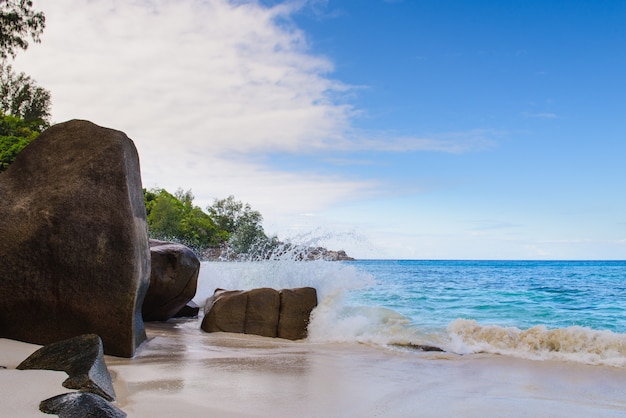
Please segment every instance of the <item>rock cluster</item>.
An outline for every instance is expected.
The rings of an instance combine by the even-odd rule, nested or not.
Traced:
[[[251,334],[295,340],[305,338],[307,334],[307,326],[311,312],[317,305],[317,291],[309,286],[304,288],[276,290],[268,288],[259,288],[246,291],[217,289],[214,294],[207,302],[201,328],[207,332],[226,332]]]
[[[40,410],[45,413],[56,414],[63,418],[99,417],[106,418],[120,418],[127,417],[125,413],[109,402],[115,400],[115,393],[110,375],[104,360],[102,339],[94,334],[87,334],[45,346],[38,350],[16,367],[21,370],[53,370],[66,372],[69,377],[63,383],[64,387],[80,391],[62,394],[40,402]]]
[[[12,165],[0,175],[0,261],[0,336],[37,344],[46,344],[83,334],[94,333],[101,336],[106,354],[126,357],[132,357],[136,348],[146,337],[141,314],[141,307],[149,281],[150,265],[146,218],[137,151],[132,141],[122,132],[100,127],[90,122],[75,120],[56,125],[46,130],[20,153]]]

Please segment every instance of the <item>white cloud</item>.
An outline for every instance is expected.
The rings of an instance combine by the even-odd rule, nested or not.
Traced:
[[[369,133],[360,133],[355,140],[335,145],[338,149],[369,150],[385,152],[417,152],[422,151],[441,152],[457,154],[471,151],[491,148],[495,146],[495,141],[491,138],[503,134],[492,130],[475,129],[465,132],[452,132],[436,134],[429,137],[398,136],[391,134],[380,133],[376,135]]]
[[[334,103],[331,97],[349,88],[327,76],[334,68],[327,59],[309,53],[303,32],[283,22],[295,8],[295,3],[287,3],[271,8],[262,7],[255,2],[229,2],[225,0],[146,1],[98,0],[57,0],[41,4],[48,20],[41,45],[34,45],[18,57],[16,67],[26,72],[51,91],[53,99],[53,119],[57,122],[79,118],[124,131],[135,141],[141,156],[144,183],[148,186],[191,188],[198,198],[221,197],[232,194],[259,207],[273,202],[278,211],[309,211],[339,199],[356,195],[372,186],[370,182],[348,181],[337,177],[281,172],[241,158],[241,154],[260,154],[270,151],[298,152],[327,147],[329,142],[338,141],[349,124],[352,108],[348,105]]]
[[[289,21],[290,16],[307,2],[285,2],[273,7],[265,7],[254,1],[202,0],[57,0],[38,3],[46,15],[47,24],[41,43],[18,55],[15,68],[26,72],[52,93],[53,120],[57,122],[78,118],[90,120],[100,125],[124,131],[134,140],[140,154],[144,187],[164,187],[172,192],[178,188],[191,189],[198,205],[205,207],[215,199],[231,195],[250,203],[270,222],[291,219],[299,213],[314,213],[340,201],[370,196],[384,186],[376,181],[353,179],[313,172],[295,173],[264,165],[262,156],[269,152],[303,153],[320,150],[343,152],[369,150],[389,152],[430,151],[457,153],[492,145],[489,131],[474,131],[421,138],[381,133],[356,132],[352,119],[359,113],[341,97],[353,88],[332,78],[333,62],[309,51],[305,34]]]
[[[558,115],[554,113],[549,112],[531,113],[526,112],[522,114],[528,118],[552,119],[554,119],[558,118]]]
[[[319,146],[343,131],[352,109],[346,105],[336,105],[328,98],[330,92],[342,90],[345,86],[325,76],[332,70],[332,64],[326,59],[307,53],[306,42],[301,31],[277,24],[276,20],[289,11],[288,7],[263,8],[254,3],[232,4],[223,0],[200,1],[192,0],[177,2],[162,0],[149,2],[60,0],[44,6],[48,23],[41,46],[33,47],[33,54],[25,54],[24,65],[43,84],[52,89],[54,104],[54,117],[59,120],[76,117],[93,119],[137,133],[149,141],[165,138],[217,152],[278,149],[295,151]]]

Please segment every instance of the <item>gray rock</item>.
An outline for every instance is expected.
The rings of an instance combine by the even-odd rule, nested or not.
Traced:
[[[150,282],[142,308],[142,312],[144,321],[165,321],[171,318],[184,307],[195,295],[197,288],[197,282],[200,266],[200,261],[191,249],[181,244],[155,240],[150,240],[151,264]]]
[[[105,353],[118,356],[133,357],[136,348],[146,337],[140,310],[149,281],[150,263],[146,219],[137,151],[132,141],[122,132],[100,127],[90,122],[75,120],[53,126],[45,131],[22,151],[11,166],[0,175],[0,260],[0,337],[44,345],[83,334],[94,333],[102,338]]]
[[[63,383],[63,387],[94,393],[108,400],[115,400],[115,393],[110,375],[104,359],[101,339],[96,334],[88,334],[48,345],[41,348],[33,353],[25,360],[16,367],[21,370],[33,369],[40,370],[53,370],[66,372],[69,376]]]
[[[55,414],[62,418],[124,418],[128,415],[126,413],[95,394],[78,392],[59,395],[42,401],[39,406],[40,411],[49,414]]]

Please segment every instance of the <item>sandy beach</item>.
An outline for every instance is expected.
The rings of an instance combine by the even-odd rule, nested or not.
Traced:
[[[294,417],[439,417],[444,416],[489,417],[611,417],[626,416],[626,371],[622,369],[562,362],[533,361],[488,355],[461,356],[443,353],[421,353],[389,349],[361,344],[310,343],[222,333],[206,334],[196,328],[196,322],[148,323],[148,338],[132,360],[107,356],[106,361],[113,377],[118,398],[115,404],[133,417]],[[0,417],[42,417],[37,408],[41,400],[68,391],[60,385],[66,374],[59,372],[14,370],[15,366],[39,346],[2,339],[0,343],[0,364],[8,368],[0,370]]]

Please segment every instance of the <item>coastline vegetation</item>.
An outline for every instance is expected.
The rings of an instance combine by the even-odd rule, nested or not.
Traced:
[[[215,199],[214,203],[206,208],[207,213],[193,203],[194,196],[190,190],[184,191],[180,188],[173,194],[164,189],[155,188],[150,190],[143,189],[149,235],[150,238],[181,243],[191,248],[202,258],[214,253],[213,258],[225,257],[263,258],[280,244],[278,238],[267,236],[262,226],[262,215],[257,211],[253,210],[249,204],[238,201],[232,195],[224,199]]]

